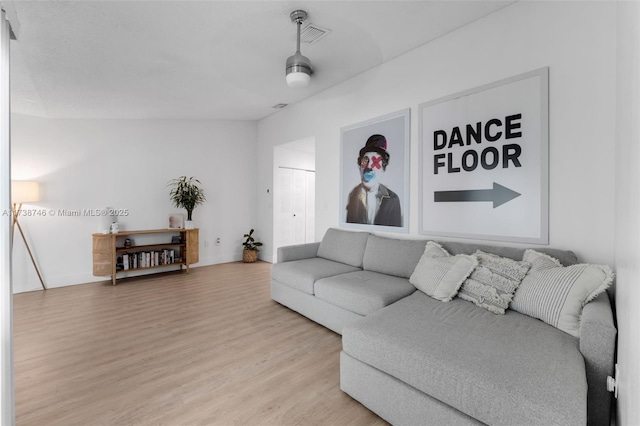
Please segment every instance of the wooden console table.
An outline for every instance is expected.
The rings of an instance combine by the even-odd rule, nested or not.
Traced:
[[[175,265],[179,266],[181,271],[184,265],[188,274],[190,265],[199,262],[199,229],[157,229],[155,230],[123,231],[113,234],[103,234],[99,233],[93,234],[93,276],[111,276],[113,285],[116,285],[117,274],[127,272],[155,269]],[[133,245],[129,247],[124,247],[124,239],[131,236],[164,234],[165,242],[142,245]],[[172,236],[180,236],[180,242],[172,242]]]

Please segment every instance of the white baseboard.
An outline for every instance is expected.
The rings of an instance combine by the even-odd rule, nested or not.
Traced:
[[[97,277],[86,273],[84,274],[79,274],[47,277],[43,277],[45,285],[48,289],[85,284],[95,282],[108,281],[111,277]],[[241,261],[242,256],[230,253],[225,255],[206,257],[201,257],[199,262],[190,266],[190,268],[194,268],[211,265]],[[36,276],[35,280],[14,282],[13,285],[13,294],[16,294],[35,291],[42,291],[42,287]],[[119,273],[117,277],[131,277],[147,275],[153,272],[145,271],[133,271],[126,273]],[[176,266],[167,266],[166,271],[175,270]],[[166,269],[157,269],[153,271],[161,272]],[[264,260],[260,255],[260,260]]]

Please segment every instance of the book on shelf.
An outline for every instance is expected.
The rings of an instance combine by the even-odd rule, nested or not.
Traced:
[[[117,270],[127,270],[160,266],[169,265],[182,262],[182,258],[180,256],[176,256],[176,249],[160,249],[158,250],[132,252],[126,253],[117,257]]]

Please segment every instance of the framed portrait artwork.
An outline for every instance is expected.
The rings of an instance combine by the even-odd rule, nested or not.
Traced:
[[[174,213],[169,215],[168,222],[168,228],[171,229],[183,229],[184,225],[185,215],[180,213]]]
[[[341,227],[408,233],[409,212],[408,208],[409,188],[410,113],[409,108],[345,127],[341,129],[341,146],[339,223]]]
[[[549,69],[545,67],[419,105],[419,113],[419,233],[428,235],[540,244],[548,244],[548,75]]]

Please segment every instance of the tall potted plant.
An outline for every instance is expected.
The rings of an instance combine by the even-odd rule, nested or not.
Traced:
[[[199,180],[192,177],[181,176],[180,178],[170,180],[168,184],[171,188],[170,194],[170,198],[176,208],[184,208],[187,212],[187,220],[185,224],[185,229],[193,229],[193,224],[192,217],[193,211],[197,206],[202,204],[206,200],[203,189],[199,185],[201,184]]]
[[[256,241],[254,237],[253,238],[254,229],[251,229],[249,233],[244,235],[245,240],[243,243],[244,248],[243,251],[243,262],[248,263],[257,262],[257,254],[260,250],[259,251],[259,247],[263,245],[261,242]]]

